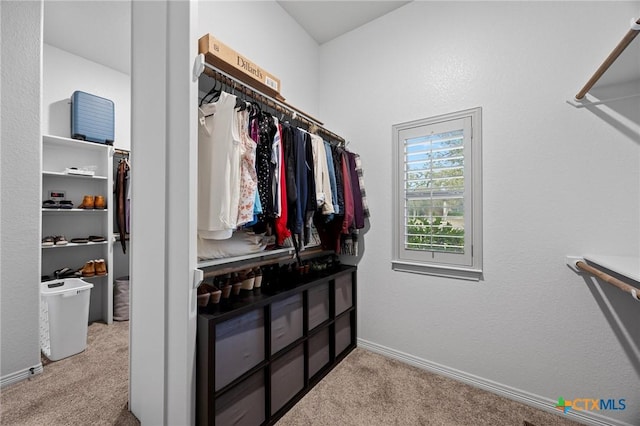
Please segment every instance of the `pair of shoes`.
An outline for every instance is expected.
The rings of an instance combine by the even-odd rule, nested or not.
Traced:
[[[56,280],[57,279],[73,277],[76,275],[76,271],[71,269],[72,268],[65,267],[54,271],[54,273],[53,274]]]
[[[42,206],[43,208],[56,209],[72,209],[74,204],[70,201],[66,200],[62,200],[58,202],[56,202],[52,200],[44,200]]]
[[[197,296],[198,306],[206,306],[209,304],[217,304],[220,302],[222,291],[215,286],[207,283],[202,283],[197,290],[198,295]]]
[[[71,243],[84,244],[88,243],[89,242],[103,242],[107,239],[101,236],[90,236],[88,237],[80,237],[71,239]]]
[[[104,196],[96,195],[84,195],[82,203],[77,208],[84,209],[106,209],[106,202]]]
[[[42,239],[42,246],[64,245],[66,245],[67,241],[65,237],[60,235],[61,236],[47,236]]]
[[[84,266],[80,271],[83,278],[84,277],[103,276],[107,274],[106,264],[104,259],[98,259],[96,260],[91,260],[86,262]]]

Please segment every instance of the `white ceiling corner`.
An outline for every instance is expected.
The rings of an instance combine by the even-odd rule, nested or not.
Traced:
[[[325,43],[384,15],[410,2],[407,1],[297,1],[283,0],[277,2],[290,16],[294,18],[309,35],[319,44]]]

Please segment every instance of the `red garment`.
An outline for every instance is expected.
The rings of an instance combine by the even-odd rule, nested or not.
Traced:
[[[282,135],[282,125],[278,123],[278,131],[280,135],[280,180],[280,199],[281,203],[280,212],[280,216],[275,219],[275,230],[277,238],[277,244],[282,245],[285,239],[291,235],[290,231],[287,227],[288,214],[287,203],[287,191],[285,173],[284,146]]]
[[[342,234],[350,234],[349,228],[352,226],[354,219],[354,203],[350,169],[348,166],[348,158],[346,152],[343,152],[341,156],[341,165],[343,173],[344,200],[345,208],[345,212],[342,227]]]

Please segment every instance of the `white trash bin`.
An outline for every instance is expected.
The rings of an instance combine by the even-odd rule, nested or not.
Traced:
[[[40,288],[41,299],[40,320],[40,345],[42,351],[49,360],[56,361],[81,352],[86,349],[90,295],[92,284],[77,278],[64,279],[42,282]]]

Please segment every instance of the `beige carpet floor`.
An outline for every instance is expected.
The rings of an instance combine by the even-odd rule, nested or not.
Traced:
[[[114,322],[111,326],[96,322],[89,325],[87,338],[88,342],[87,349],[82,353],[54,362],[50,362],[43,358],[44,369],[43,373],[21,382],[9,386],[0,390],[0,424],[33,426],[56,425],[139,425],[138,420],[127,410],[128,392],[128,322]]]
[[[535,426],[570,426],[578,424],[564,418],[561,413],[555,414],[535,409],[459,382],[402,363],[362,349],[356,349],[278,422],[277,426],[328,425],[376,426],[381,425],[507,426],[523,426],[525,421]],[[124,425],[140,425],[139,421],[127,410],[128,390],[128,322],[116,322],[110,326],[96,322],[89,326],[87,348],[83,353],[55,362],[47,362],[42,374],[0,390],[0,424],[5,425]]]
[[[350,354],[278,422],[276,426],[319,425],[350,425],[354,426],[395,425],[492,426],[522,426],[526,421],[536,426],[573,426],[578,424],[559,415],[539,410],[448,378],[425,371],[362,349],[357,348]]]

